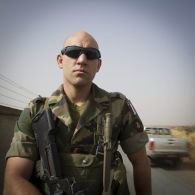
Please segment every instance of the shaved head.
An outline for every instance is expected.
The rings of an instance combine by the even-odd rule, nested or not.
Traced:
[[[91,47],[99,49],[99,47],[96,40],[88,33],[83,31],[79,32],[76,32],[70,35],[64,42],[64,47],[71,46],[69,45],[74,45],[82,47]]]

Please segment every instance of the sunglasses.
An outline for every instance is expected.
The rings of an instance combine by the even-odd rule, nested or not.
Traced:
[[[67,55],[67,56],[75,59],[79,57],[81,54],[85,54],[87,58],[87,59],[92,60],[101,58],[101,55],[99,50],[95,48],[85,48],[77,46],[73,46],[75,45],[71,46],[68,46],[62,49],[61,52],[62,55]]]

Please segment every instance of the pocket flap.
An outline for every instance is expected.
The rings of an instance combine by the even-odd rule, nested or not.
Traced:
[[[88,155],[84,154],[60,154],[60,157],[62,161],[62,163],[64,166],[77,167],[85,167],[94,166],[98,166],[103,163],[101,162],[97,159],[95,155],[87,154]]]

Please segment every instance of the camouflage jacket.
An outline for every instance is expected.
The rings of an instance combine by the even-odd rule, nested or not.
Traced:
[[[73,123],[69,110],[66,96],[63,89],[63,84],[48,98],[37,98],[29,103],[28,107],[23,110],[20,117],[15,126],[13,139],[10,148],[7,153],[6,158],[13,156],[25,157],[35,161],[39,160],[39,155],[33,130],[32,129],[32,118],[40,111],[44,109],[44,107],[50,107],[57,120],[57,131],[56,133],[57,137],[56,141],[64,170],[64,175],[68,176],[74,172],[74,176],[79,177],[83,174],[82,168],[87,166],[97,168],[103,162],[95,160],[94,153],[94,149],[97,145],[99,140],[102,136],[103,120],[105,113],[111,112],[113,117],[112,122],[112,152],[117,151],[119,142],[125,154],[129,155],[144,147],[149,138],[143,130],[143,125],[138,115],[129,100],[123,95],[119,93],[109,93],[99,88],[94,83],[92,86],[90,98],[89,102],[74,131],[70,130]],[[82,147],[85,152],[82,154],[74,154],[70,156],[73,147]],[[89,179],[91,174],[91,180],[99,174],[99,170],[95,171],[95,174],[90,171],[88,173],[84,173],[81,180],[83,181],[83,177],[87,177]],[[77,171],[74,170],[71,172],[70,166],[78,167]],[[84,158],[86,159],[84,164],[82,164]],[[96,188],[94,184],[95,190]]]

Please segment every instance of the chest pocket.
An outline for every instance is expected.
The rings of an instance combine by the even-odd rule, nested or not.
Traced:
[[[102,115],[98,116],[94,119],[88,123],[83,126],[78,135],[73,138],[75,139],[72,139],[70,144],[71,146],[71,153],[77,153],[90,154],[95,155],[96,153],[97,147],[99,147],[100,143],[103,144],[103,136],[102,132],[103,128],[102,121]]]

